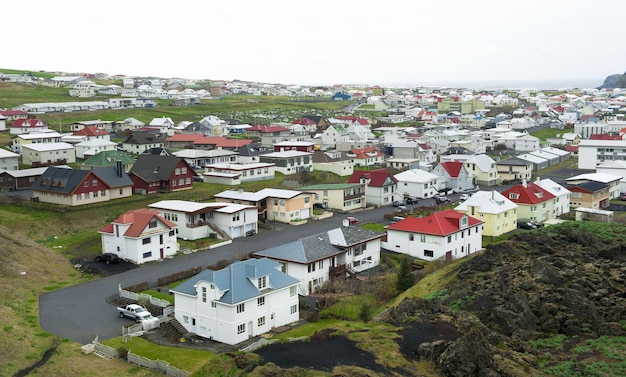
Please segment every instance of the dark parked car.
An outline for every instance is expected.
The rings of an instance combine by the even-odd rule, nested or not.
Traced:
[[[619,197],[619,200],[626,201],[626,193],[621,193]]]
[[[418,204],[419,200],[417,197],[408,197],[405,199],[406,203],[407,204]]]
[[[316,209],[320,209],[325,211],[329,211],[329,207],[325,204],[323,203],[314,203],[313,208]]]
[[[96,262],[102,262],[108,264],[114,263],[118,263],[119,259],[118,255],[113,253],[102,253],[104,254],[97,255],[95,259]]]
[[[393,204],[394,207],[404,207],[406,205],[404,201],[394,201]]]
[[[518,228],[523,229],[531,230],[533,229],[537,229],[539,226],[531,221],[529,220],[518,220],[517,224]]]

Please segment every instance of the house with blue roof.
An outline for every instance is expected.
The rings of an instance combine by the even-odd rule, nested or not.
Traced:
[[[266,258],[238,261],[218,271],[205,270],[169,291],[174,294],[175,310],[175,318],[184,326],[187,331],[196,335],[231,345],[237,344],[250,338],[266,333],[274,328],[283,326],[299,321],[298,290],[299,280],[281,271],[281,263]]]
[[[282,271],[299,280],[298,293],[304,295],[308,295],[317,291],[328,280],[353,276],[379,265],[380,259],[381,239],[387,234],[385,233],[352,226],[333,229],[306,237],[275,247],[252,253],[252,256],[260,258],[269,258],[280,263]]]

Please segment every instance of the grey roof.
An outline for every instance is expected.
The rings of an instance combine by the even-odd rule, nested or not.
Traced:
[[[521,158],[513,157],[511,158],[505,159],[497,162],[497,165],[514,166],[526,166],[532,164],[532,162]]]
[[[382,237],[385,233],[365,229],[358,227],[341,227],[299,239],[295,241],[253,253],[254,255],[298,263],[305,264],[324,259],[344,252],[346,248],[358,244],[374,239]]]
[[[256,143],[251,143],[238,148],[237,151],[241,156],[246,156],[250,157],[253,156],[257,156],[274,151],[271,147],[266,146]]]
[[[58,167],[49,167],[31,186],[31,190],[70,194],[92,173],[102,180],[106,184],[112,188],[117,187],[132,186],[133,182],[123,170],[118,176],[117,169],[113,167],[107,167],[89,170],[84,170],[70,169]]]
[[[597,192],[606,189],[609,185],[601,182],[589,181],[590,182],[586,182],[578,184],[570,185],[566,186],[567,189],[571,191],[576,188],[579,188],[585,191],[592,192]]]
[[[165,139],[161,134],[155,132],[149,131],[135,131],[122,143],[127,144],[137,144],[141,145],[157,143],[164,143]]]
[[[173,156],[169,156],[146,154],[140,154],[130,170],[128,174],[134,174],[140,177],[145,181],[156,181],[167,180],[174,171],[179,161],[185,159]]]
[[[300,281],[280,271],[280,264],[267,258],[260,259],[250,259],[243,261],[233,263],[225,268],[217,271],[209,270],[205,270],[194,276],[176,287],[172,291],[195,296],[197,295],[196,289],[195,285],[200,281],[204,281],[214,283],[220,291],[225,292],[219,301],[228,304],[234,304],[248,300],[266,293],[267,289],[260,291],[257,287],[256,282],[256,278],[264,276],[268,276],[268,286],[270,290],[276,290],[298,284]]]

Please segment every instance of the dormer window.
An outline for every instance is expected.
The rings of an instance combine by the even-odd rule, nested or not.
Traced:
[[[460,228],[466,228],[468,225],[468,217],[465,215],[460,218]]]
[[[257,279],[257,286],[259,290],[261,290],[267,288],[267,276],[263,276]]]
[[[517,193],[509,193],[509,199],[519,199],[519,194]]]

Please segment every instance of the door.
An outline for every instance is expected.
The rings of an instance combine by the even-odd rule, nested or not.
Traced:
[[[445,258],[447,262],[448,261],[452,260],[452,253],[451,251],[447,251],[446,254]]]
[[[164,250],[162,247],[160,250],[160,259],[164,259]]]

